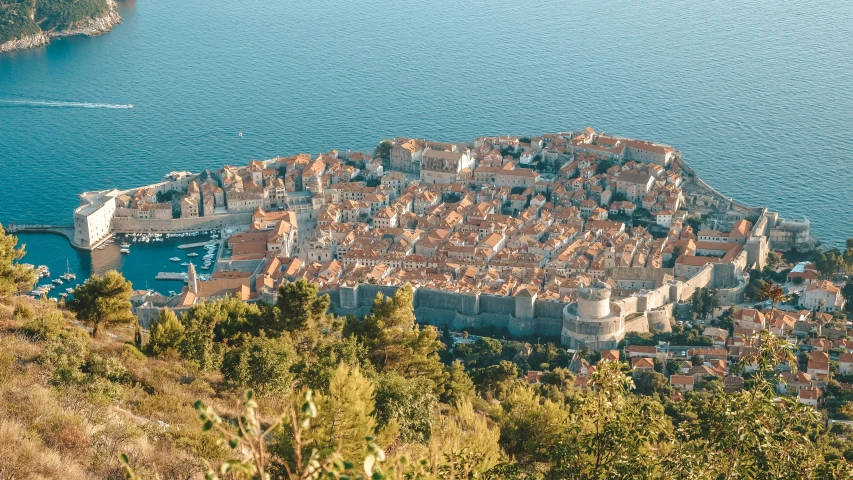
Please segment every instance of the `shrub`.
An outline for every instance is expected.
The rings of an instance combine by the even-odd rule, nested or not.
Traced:
[[[277,338],[270,338],[262,335],[246,341],[240,346],[229,351],[225,356],[222,367],[222,372],[227,382],[233,387],[242,389],[253,388],[261,395],[279,394],[285,392],[290,388],[293,378],[290,367],[297,361],[297,355],[289,336],[284,336]]]
[[[93,352],[83,366],[82,370],[86,373],[102,378],[111,382],[120,383],[128,383],[130,379],[127,369],[124,366],[118,359],[111,357],[106,357]]]
[[[45,341],[56,340],[64,330],[67,324],[61,312],[57,311],[47,311],[42,313],[35,318],[30,315],[21,328],[22,333],[34,340],[39,341]]]
[[[90,341],[89,336],[82,329],[74,329],[65,332],[48,342],[39,358],[40,362],[50,367],[53,371],[51,383],[57,386],[65,386],[82,382],[84,377],[81,369],[89,353]]]

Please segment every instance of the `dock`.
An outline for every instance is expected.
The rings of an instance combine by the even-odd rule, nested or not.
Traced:
[[[187,249],[201,247],[208,245],[216,244],[218,243],[214,240],[209,240],[207,241],[180,245],[176,248],[181,249]]]
[[[158,280],[179,281],[187,281],[187,274],[182,272],[159,272],[154,279]]]

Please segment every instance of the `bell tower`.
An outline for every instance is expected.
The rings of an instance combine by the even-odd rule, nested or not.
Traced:
[[[190,262],[187,275],[188,291],[196,295],[198,294],[197,276],[194,264]]]

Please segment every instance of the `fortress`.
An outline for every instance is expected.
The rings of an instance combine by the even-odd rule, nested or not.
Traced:
[[[741,303],[751,268],[764,268],[769,250],[806,250],[814,246],[808,220],[788,221],[765,209],[742,205],[703,182],[673,146],[612,136],[587,127],[584,131],[551,133],[536,137],[479,137],[468,143],[442,143],[411,139],[394,139],[388,158],[335,150],[314,156],[303,154],[200,172],[171,172],[158,183],[122,191],[116,189],[83,193],[74,215],[74,245],[91,251],[116,232],[171,233],[215,229],[236,231],[271,228],[255,221],[270,212],[287,211],[309,235],[284,251],[268,241],[257,249],[260,265],[247,274],[250,289],[245,298],[273,300],[281,283],[305,279],[330,295],[334,314],[365,316],[378,293],[389,296],[404,284],[413,284],[415,313],[420,322],[456,330],[495,328],[517,337],[550,337],[571,348],[613,349],[627,332],[671,329],[672,311],[689,309],[689,298],[699,288],[713,288],[723,306]]]
[[[810,241],[807,222],[787,222],[763,208],[751,211],[759,214],[751,231],[736,255],[722,262],[713,257],[698,267],[679,265],[674,269],[629,268],[619,267],[608,269],[603,277],[612,279],[615,288],[600,280],[577,285],[575,302],[564,302],[539,298],[531,289],[520,289],[513,297],[470,292],[454,292],[414,286],[414,308],[419,322],[441,328],[445,325],[456,331],[472,328],[489,328],[504,329],[511,335],[518,337],[559,337],[562,345],[569,348],[613,349],[628,332],[671,331],[670,319],[677,304],[686,305],[695,290],[702,287],[715,288],[723,306],[743,302],[743,292],[749,280],[747,269],[752,266],[763,268],[770,248],[785,249]],[[325,291],[332,299],[332,311],[337,314],[362,316],[368,314],[376,294],[392,296],[399,287],[361,283]]]

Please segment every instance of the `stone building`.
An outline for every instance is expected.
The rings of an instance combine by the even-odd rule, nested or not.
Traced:
[[[588,286],[580,284],[577,289],[578,298],[577,303],[570,304],[565,307],[562,334],[562,344],[572,348],[581,348],[585,346],[595,350],[610,349],[617,348],[618,342],[624,337],[625,329],[624,315],[620,304],[610,302],[611,294],[611,288],[605,283],[598,281]]]

